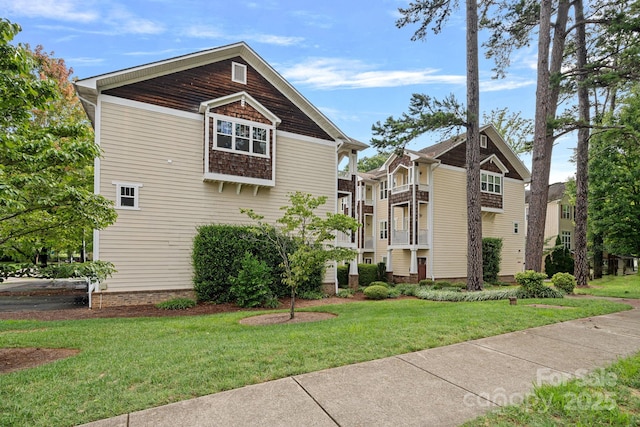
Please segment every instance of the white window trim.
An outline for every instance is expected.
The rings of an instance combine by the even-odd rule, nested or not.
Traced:
[[[243,84],[247,84],[247,66],[236,62],[232,62],[232,81],[234,82]],[[243,71],[241,76],[238,76],[237,70],[239,70],[240,69],[244,70]],[[244,78],[239,78],[242,77]]]
[[[480,147],[483,148],[487,148],[487,136],[485,135],[480,135]]]
[[[384,200],[388,199],[388,180],[383,180],[381,181],[380,182],[380,192],[379,197],[380,195],[380,200]]]
[[[270,147],[273,133],[273,126],[261,123],[218,114],[209,114],[210,120],[213,120],[213,143],[211,149],[221,151],[264,158],[270,158]],[[217,146],[217,120],[231,122],[234,130],[232,137],[232,148],[229,149]],[[236,150],[235,146],[236,142],[235,127],[236,124],[250,126],[249,151]],[[265,154],[255,153],[253,151],[253,137],[253,128],[263,129],[267,132]]]
[[[386,220],[380,220],[379,223],[379,239],[382,240],[387,240],[388,238],[388,221]]]
[[[500,195],[504,194],[503,193],[504,182],[504,178],[502,174],[499,174],[485,171],[481,171],[481,183],[480,181],[481,188],[481,192],[489,194]],[[485,190],[482,189],[482,183],[483,183],[482,179],[483,175],[488,177],[489,176],[497,177],[500,178],[500,192],[493,191],[489,191],[488,186],[489,188],[489,184],[487,180],[487,189]],[[495,181],[494,183],[494,189],[495,187]]]
[[[143,187],[143,183],[134,183],[128,182],[112,181],[112,184],[116,186],[116,201],[115,208],[125,210],[140,210],[139,203],[139,189]],[[121,205],[120,190],[124,187],[135,188],[134,197],[134,206],[125,206]]]
[[[560,235],[561,243],[566,249],[571,250],[572,236],[572,235],[571,231],[561,231]]]

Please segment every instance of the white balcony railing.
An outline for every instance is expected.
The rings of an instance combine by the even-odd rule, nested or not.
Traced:
[[[392,230],[391,240],[391,244],[394,245],[405,245],[409,244],[409,231],[407,230]]]
[[[373,206],[374,202],[373,198],[365,198],[364,202],[365,204],[365,205],[369,206]]]
[[[372,236],[365,236],[364,241],[364,247],[362,248],[366,249],[373,250],[374,246],[374,240]]]
[[[428,237],[428,230],[426,229],[419,229],[418,232],[418,244],[421,245],[427,245],[429,242]]]
[[[409,191],[411,185],[410,184],[406,184],[404,185],[400,185],[392,188],[391,190],[392,194],[395,194],[404,192]]]
[[[340,231],[336,232],[336,240],[338,244],[348,244],[352,243],[351,234],[352,233],[347,233],[339,232]]]
[[[338,172],[338,178],[351,180],[351,172],[348,170],[345,171],[343,170],[339,171]]]

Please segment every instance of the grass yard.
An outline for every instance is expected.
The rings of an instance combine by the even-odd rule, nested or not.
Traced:
[[[248,326],[237,323],[242,318],[259,312],[239,312],[197,317],[98,319],[53,322],[5,321],[0,323],[0,348],[27,347],[79,349],[79,355],[49,364],[0,376],[0,426],[70,426],[181,400],[293,375],[479,338],[571,319],[619,311],[629,307],[608,301],[568,299],[521,300],[513,307],[506,301],[455,303],[402,299],[319,306],[307,310],[332,312],[339,316],[322,322],[264,326]],[[570,310],[529,307],[528,303],[553,304],[576,307]]]
[[[535,392],[522,405],[506,407],[464,424],[465,427],[496,426],[603,426],[640,426],[640,353],[630,357],[622,360],[604,369],[599,369],[582,379],[576,379],[554,386],[546,385],[536,388]]]
[[[587,294],[597,296],[602,296],[640,299],[640,275],[636,274],[631,275],[619,276],[605,276],[601,279],[596,280],[589,282],[590,288],[576,288],[574,292],[578,294]]]

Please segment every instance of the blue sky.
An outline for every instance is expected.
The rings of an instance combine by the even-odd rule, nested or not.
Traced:
[[[441,34],[429,34],[426,41],[410,41],[416,26],[399,29],[394,25],[399,16],[398,8],[409,4],[404,0],[344,0],[300,1],[136,0],[95,1],[89,0],[0,0],[0,16],[20,24],[23,30],[17,38],[18,42],[44,46],[45,50],[64,60],[78,78],[84,78],[240,41],[248,44],[348,135],[364,142],[371,141],[371,124],[405,112],[412,93],[425,93],[440,99],[452,92],[461,100],[465,101],[465,22],[462,10],[452,16]],[[536,55],[534,46],[514,54],[507,79],[493,80],[491,70],[493,63],[481,58],[481,112],[504,107],[533,119],[535,105]],[[550,182],[563,181],[574,173],[574,165],[568,162],[574,142],[572,136],[558,142],[554,150]],[[442,139],[439,134],[424,135],[409,147],[420,148]],[[523,156],[523,161],[530,168],[530,156]],[[371,148],[364,155],[375,154]]]

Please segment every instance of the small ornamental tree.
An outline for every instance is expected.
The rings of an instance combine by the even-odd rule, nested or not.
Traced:
[[[323,266],[329,261],[344,261],[353,259],[356,254],[355,250],[334,246],[336,231],[345,233],[357,231],[359,224],[354,218],[341,214],[329,213],[323,218],[316,214],[315,210],[326,203],[327,196],[314,197],[310,194],[296,192],[289,195],[290,205],[281,207],[284,212],[283,216],[277,220],[275,226],[264,222],[264,217],[256,213],[251,209],[240,209],[243,213],[256,222],[255,231],[263,237],[273,243],[282,261],[284,283],[291,289],[290,319],[294,319],[295,301],[296,293],[299,285],[309,280],[312,275],[317,273],[319,264]],[[294,252],[289,252],[291,239],[296,243]]]

